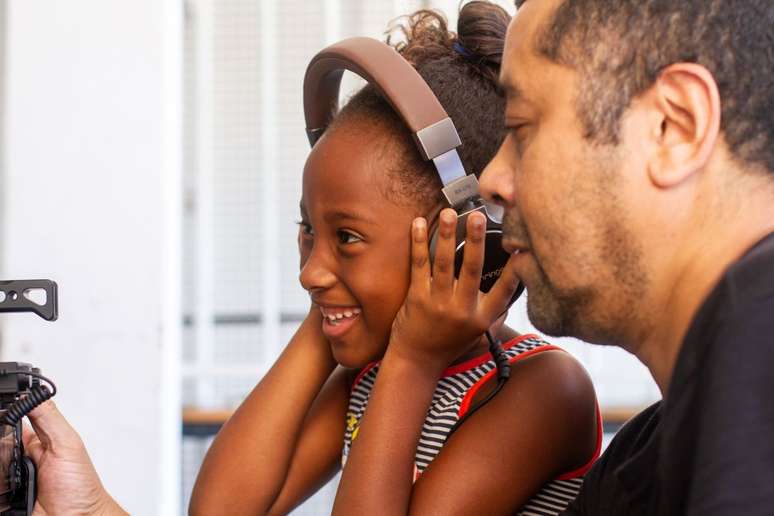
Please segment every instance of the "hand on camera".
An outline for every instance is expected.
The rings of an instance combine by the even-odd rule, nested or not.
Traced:
[[[110,516],[126,514],[104,489],[80,437],[65,419],[52,401],[47,401],[33,411],[28,416],[33,428],[25,427],[23,435],[25,450],[37,467],[37,501],[32,516],[79,515],[101,515]]]
[[[439,234],[434,262],[431,266],[429,259],[427,221],[418,218],[412,224],[411,269],[411,282],[407,296],[393,324],[389,348],[390,352],[423,364],[439,372],[470,349],[508,307],[509,301],[520,283],[509,262],[505,267],[499,280],[486,295],[479,291],[484,257],[485,215],[473,212],[468,218],[464,259],[458,280],[454,277],[456,215],[453,210],[447,209],[440,213]]]

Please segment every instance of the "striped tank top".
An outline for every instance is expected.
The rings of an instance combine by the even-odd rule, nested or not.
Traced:
[[[439,453],[452,427],[469,410],[476,392],[491,378],[496,374],[496,367],[488,352],[478,357],[449,368],[444,372],[436,387],[421,433],[415,456],[414,482]],[[547,484],[516,512],[520,515],[556,515],[562,512],[576,496],[583,482],[583,477],[600,453],[602,438],[601,417],[597,408],[598,421],[597,430],[598,435],[596,451],[589,463],[577,470],[562,475]],[[379,368],[377,361],[363,369],[355,380],[350,397],[342,456],[342,467],[346,464],[353,440],[357,439],[358,433]],[[534,335],[524,335],[510,341],[502,346],[511,364],[540,352],[562,349],[547,343]]]

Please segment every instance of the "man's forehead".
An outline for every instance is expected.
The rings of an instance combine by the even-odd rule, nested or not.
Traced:
[[[528,0],[521,5],[508,27],[501,70],[500,81],[508,96],[512,98],[518,97],[522,94],[519,77],[523,78],[531,76],[526,70],[545,60],[538,55],[538,39],[544,29],[551,15],[563,0]]]

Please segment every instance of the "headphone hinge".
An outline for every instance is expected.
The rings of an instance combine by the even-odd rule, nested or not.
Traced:
[[[424,159],[429,160],[434,159],[447,152],[455,149],[462,144],[455,126],[451,118],[447,117],[435,123],[420,130],[413,135],[415,140]]]
[[[466,176],[466,172],[456,149],[452,149],[432,159],[433,162],[442,184],[445,187],[458,180]]]
[[[471,174],[458,179],[447,185],[442,190],[444,195],[450,206],[458,210],[468,202],[479,198],[479,184],[475,175]]]

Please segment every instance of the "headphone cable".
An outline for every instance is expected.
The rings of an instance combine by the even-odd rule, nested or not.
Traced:
[[[510,365],[508,357],[502,348],[502,344],[500,340],[493,337],[488,329],[485,334],[489,342],[489,351],[492,356],[496,366],[497,374],[497,383],[493,390],[483,399],[470,408],[466,414],[456,422],[447,435],[446,440],[448,440],[455,431],[471,416],[495,397],[501,390],[510,377]]]

